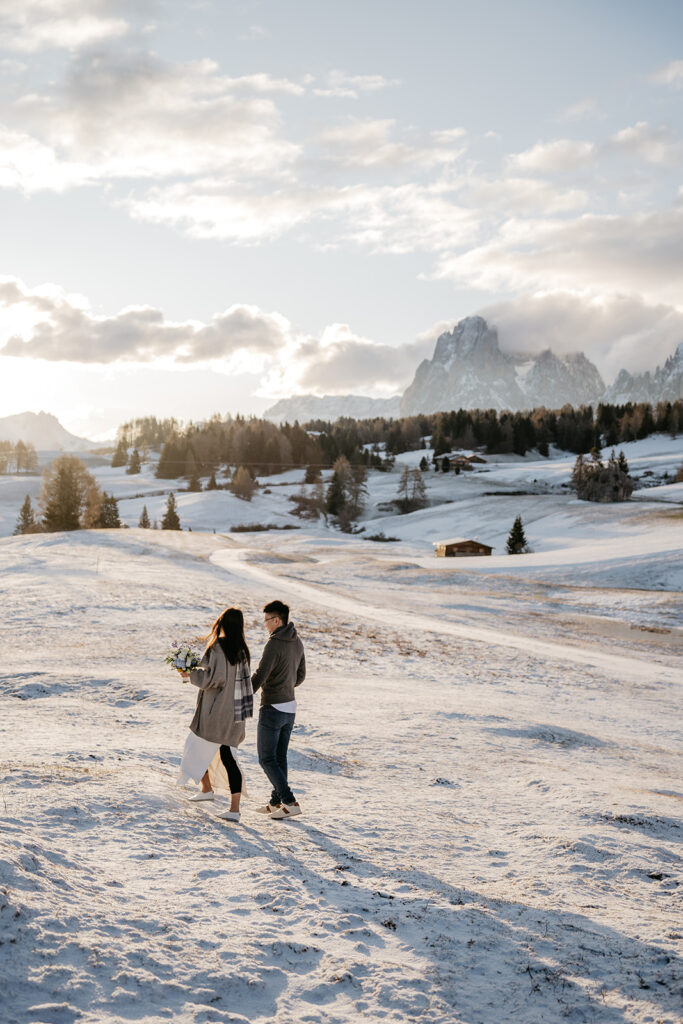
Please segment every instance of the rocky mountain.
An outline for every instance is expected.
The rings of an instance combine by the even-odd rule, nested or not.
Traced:
[[[580,351],[560,358],[548,348],[537,355],[507,353],[500,350],[496,327],[490,327],[482,317],[475,316],[462,319],[452,331],[440,334],[432,358],[423,360],[402,397],[383,400],[351,395],[318,397],[307,395],[281,400],[263,415],[275,421],[305,422],[317,418],[332,420],[345,416],[359,419],[375,416],[406,416],[461,408],[470,409],[522,410],[543,406],[556,410],[565,405],[595,405],[601,401],[615,403],[672,401],[683,398],[683,341],[665,364],[654,371],[634,376],[624,369],[607,389],[596,366]]]
[[[543,405],[550,408],[558,408],[567,403],[577,405],[594,403],[600,399],[605,386],[597,368],[580,352],[561,359],[548,349],[536,356],[508,354],[500,350],[496,327],[490,327],[482,317],[474,316],[461,320],[451,332],[446,332],[438,338],[432,360],[425,359],[418,368],[413,381],[404,394],[400,406],[401,416],[461,408],[528,409]]]
[[[85,451],[98,447],[96,443],[72,434],[65,429],[54,415],[43,412],[37,413],[26,412],[19,414],[11,415],[0,419],[0,440],[15,443],[20,440],[26,443],[32,443],[38,451],[57,451],[62,450],[70,452]]]
[[[661,367],[657,367],[653,374],[649,372],[633,375],[625,370],[621,370],[613,384],[606,389],[603,400],[615,404],[624,404],[629,401],[656,403],[660,401],[673,401],[683,398],[683,342],[681,342],[674,353]]]
[[[293,423],[296,419],[301,423],[316,419],[333,421],[341,417],[360,419],[376,417],[395,417],[399,415],[400,395],[387,399],[377,399],[364,396],[352,395],[330,396],[301,395],[280,400],[262,414],[265,418],[278,423],[286,422]]]

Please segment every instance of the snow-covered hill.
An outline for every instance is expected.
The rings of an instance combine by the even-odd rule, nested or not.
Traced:
[[[72,434],[65,429],[54,415],[43,412],[37,413],[25,412],[0,418],[0,440],[15,442],[20,441],[33,444],[38,451],[59,451],[78,452],[98,448],[97,443]]]
[[[418,518],[401,517],[415,533],[399,545],[379,544],[317,528],[278,534],[228,535],[128,530],[0,539],[0,587],[10,659],[0,677],[0,922],[0,974],[3,1024],[122,1021],[254,1024],[469,1023],[630,1024],[676,1020],[679,1008],[680,793],[680,727],[673,710],[681,696],[681,593],[637,590],[652,573],[637,566],[655,555],[650,539],[667,531],[680,548],[681,522],[665,508],[620,506],[597,509],[565,501],[565,518],[553,531],[553,548],[528,524],[542,553],[592,534],[594,576],[578,579],[572,559],[548,580],[529,571],[534,556],[509,557],[507,571],[481,572],[494,559],[428,560]],[[290,750],[291,780],[305,813],[293,822],[276,823],[254,811],[268,791],[257,761],[253,721],[241,752],[249,793],[238,825],[217,818],[225,802],[193,806],[174,782],[195,696],[162,661],[170,639],[202,634],[226,602],[242,605],[254,659],[265,641],[261,607],[273,595],[289,601],[309,662]],[[181,517],[197,522],[230,498],[214,493],[181,496]],[[254,518],[285,508],[289,484],[259,497]],[[461,487],[461,478],[434,476],[432,489]],[[605,582],[604,570],[621,562],[624,582]]]

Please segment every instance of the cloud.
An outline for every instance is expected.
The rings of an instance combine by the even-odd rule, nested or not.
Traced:
[[[243,368],[247,362],[261,365],[264,359],[275,356],[282,347],[291,341],[289,322],[278,314],[265,313],[252,306],[234,305],[205,324],[199,321],[174,322],[166,320],[160,310],[150,307],[129,307],[112,316],[95,316],[84,298],[69,295],[54,285],[31,289],[17,279],[0,280],[0,307],[4,318],[14,315],[18,306],[25,313],[23,330],[10,336],[0,355],[68,362],[108,364],[122,361],[151,362],[159,360],[174,363],[228,361]]]
[[[673,60],[666,65],[659,69],[650,76],[651,81],[660,84],[679,86],[683,86],[683,60]]]
[[[303,369],[297,373],[296,388],[300,393],[341,394],[350,392],[393,394],[409,385],[419,362],[430,353],[434,343],[421,340],[397,347],[376,343],[355,335],[349,326],[344,324],[334,324],[326,327],[320,340],[308,345],[303,353]],[[281,392],[288,393],[287,382],[284,378],[280,385]]]
[[[677,164],[683,156],[683,147],[681,141],[667,125],[654,126],[644,122],[639,122],[612,135],[602,148],[604,153],[616,152],[622,155],[639,157],[652,164]]]
[[[491,290],[510,289],[517,291],[591,288],[599,292],[632,292],[640,295],[648,302],[680,303],[680,283],[683,278],[683,206],[668,209],[627,215],[604,215],[586,214],[572,220],[546,219],[508,219],[491,240],[466,252],[443,258],[436,272],[437,277],[455,280],[460,284]]]
[[[326,86],[313,88],[314,95],[324,97],[358,99],[362,93],[372,92],[398,85],[401,81],[387,79],[383,76],[377,74],[369,75],[351,75],[339,70],[333,70],[328,74]]]
[[[131,26],[127,16],[135,9],[131,3],[118,0],[89,0],[87,5],[80,0],[17,0],[13,3],[4,4],[0,14],[0,44],[7,49],[27,53],[34,53],[51,49],[66,49],[73,50],[126,36]],[[137,4],[138,13],[150,4],[142,2]]]
[[[418,165],[425,168],[438,164],[453,163],[464,151],[461,133],[449,132],[439,133],[442,137],[437,146],[418,146],[395,140],[396,121],[392,119],[360,119],[352,118],[341,123],[329,126],[317,135],[316,142],[327,151],[337,167],[354,167],[371,168],[383,165],[396,168],[409,165]],[[453,144],[456,140],[459,144],[456,149]]]
[[[603,295],[559,291],[524,295],[488,306],[478,312],[498,329],[500,345],[505,351],[537,353],[548,347],[558,354],[582,351],[595,362],[610,383],[621,368],[626,368],[633,372],[653,369],[669,357],[683,338],[683,310],[664,304],[649,304],[639,297],[614,293]]]
[[[511,169],[534,173],[543,173],[564,172],[573,170],[584,165],[593,159],[595,155],[595,145],[588,141],[565,139],[561,139],[548,142],[539,142],[529,149],[509,156],[507,162]]]
[[[189,177],[218,171],[227,179],[232,175],[283,177],[300,149],[279,134],[280,116],[268,92],[288,90],[296,92],[302,87],[260,75],[234,79],[223,77],[211,59],[175,65],[148,53],[89,53],[75,61],[61,90],[23,95],[16,105],[21,119],[24,160],[17,164],[11,153],[0,151],[0,174],[13,175],[26,192],[42,186],[48,176],[39,172],[41,166],[51,162],[58,188],[97,180]]]
[[[575,121],[584,119],[597,114],[597,104],[595,100],[591,98],[584,98],[565,108],[557,118],[561,121]]]
[[[209,364],[216,372],[260,374],[261,384],[257,395],[275,396],[307,392],[344,393],[351,389],[372,392],[392,393],[408,384],[419,361],[433,349],[434,335],[428,331],[413,343],[397,348],[357,336],[348,325],[332,324],[324,329],[319,339],[296,329],[282,314],[265,312],[253,306],[236,305],[206,321],[167,322],[160,310],[149,307],[126,308],[111,316],[95,316],[84,297],[70,296],[54,285],[31,289],[14,277],[0,280],[0,328],[21,321],[18,311],[26,312],[21,333],[14,333],[0,351],[0,356],[65,363],[118,365],[141,364],[188,370]]]

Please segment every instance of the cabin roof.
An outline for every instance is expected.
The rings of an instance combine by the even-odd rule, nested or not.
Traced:
[[[475,538],[458,537],[444,540],[438,540],[433,542],[433,546],[444,546],[456,544],[470,543],[479,544],[485,547],[492,547],[484,543]]]

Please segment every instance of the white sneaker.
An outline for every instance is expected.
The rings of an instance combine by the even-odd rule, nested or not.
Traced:
[[[240,811],[225,810],[227,811],[222,812],[217,815],[219,818],[230,821],[239,822],[240,820]]]
[[[300,806],[297,801],[292,804],[282,804],[272,810],[270,814],[271,819],[278,820],[283,820],[298,815],[302,813]]]
[[[214,796],[214,792],[212,791],[207,792],[199,791],[199,792],[189,797],[189,802],[194,802],[213,801],[215,797]]]
[[[268,803],[255,809],[257,812],[270,815],[277,805],[272,805]]]

